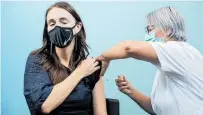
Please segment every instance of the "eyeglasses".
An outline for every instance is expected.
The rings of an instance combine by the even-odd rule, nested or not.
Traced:
[[[155,29],[155,25],[149,25],[145,27],[145,32],[149,34],[151,31]]]

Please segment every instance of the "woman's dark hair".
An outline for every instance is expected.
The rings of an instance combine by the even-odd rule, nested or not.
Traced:
[[[51,43],[49,39],[47,28],[47,20],[46,22],[47,15],[52,8],[60,8],[65,10],[71,14],[76,20],[76,22],[80,22],[82,23],[81,19],[77,13],[69,3],[65,2],[58,2],[54,4],[47,9],[45,17],[45,22],[43,36],[43,46],[40,48],[30,53],[33,55],[38,54],[40,55],[41,63],[40,63],[42,66],[48,73],[53,84],[56,84],[64,80],[70,73],[71,72],[68,72],[66,67],[60,63],[60,61],[56,53],[51,53],[51,49],[54,47],[51,47]],[[77,34],[75,37],[75,44],[72,55],[70,61],[69,67],[70,71],[73,71],[81,61],[85,59],[89,54],[88,50],[88,46],[86,43],[86,35],[85,30],[83,25],[81,29]]]

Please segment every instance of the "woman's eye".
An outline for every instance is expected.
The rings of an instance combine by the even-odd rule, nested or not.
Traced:
[[[52,26],[55,25],[53,24],[55,23],[52,23],[48,25]]]
[[[62,24],[67,24],[67,21],[61,21]]]

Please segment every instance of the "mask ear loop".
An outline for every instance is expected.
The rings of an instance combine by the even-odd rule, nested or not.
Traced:
[[[78,43],[77,42],[77,34],[75,37],[75,52],[77,52]]]
[[[50,54],[53,54],[52,42],[50,45]]]
[[[50,54],[52,55],[54,52],[55,45],[54,47],[53,43],[51,43],[50,48]]]
[[[74,23],[76,24],[70,29],[74,29],[77,25],[79,22]]]

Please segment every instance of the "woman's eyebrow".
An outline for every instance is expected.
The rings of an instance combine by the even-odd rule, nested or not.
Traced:
[[[48,24],[52,22],[56,22],[55,21],[54,19],[49,19],[48,22]]]

